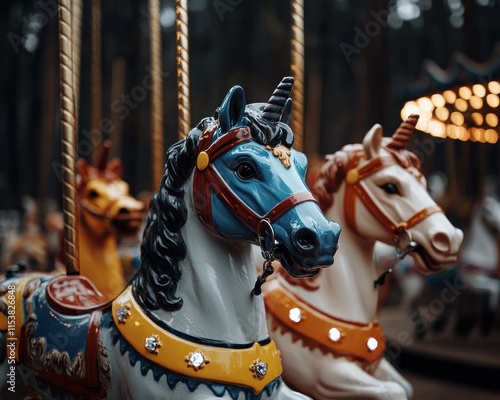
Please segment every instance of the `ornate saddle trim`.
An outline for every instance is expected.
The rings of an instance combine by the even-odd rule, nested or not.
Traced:
[[[252,389],[255,394],[259,394],[265,387],[281,375],[282,369],[280,354],[274,342],[263,346],[255,343],[250,348],[240,349],[230,349],[193,343],[178,337],[154,324],[141,309],[134,299],[129,286],[112,304],[112,315],[117,329],[127,342],[144,358],[168,370],[194,379],[246,387]]]
[[[0,331],[5,332],[6,336],[6,342],[9,343],[11,341],[17,342],[20,337],[21,339],[21,330],[25,322],[25,316],[23,304],[23,298],[27,297],[39,284],[39,279],[45,276],[45,274],[37,273],[31,273],[28,275],[11,279],[10,279],[3,283],[5,292],[0,300],[6,305],[5,314],[0,312]],[[15,352],[16,362],[19,361],[19,343],[16,343]],[[12,325],[8,323],[9,315],[14,316]],[[12,286],[15,289],[7,289]],[[14,330],[10,329],[13,325]],[[31,285],[33,281],[35,285]],[[16,299],[12,298],[13,295]]]
[[[47,286],[46,291],[47,300],[51,306],[58,311],[68,315],[77,315],[86,314],[98,309],[103,309],[111,303],[102,295],[91,281],[84,276],[76,275],[61,275],[53,278]]]
[[[383,356],[386,346],[385,338],[379,323],[360,324],[335,318],[324,313],[308,304],[303,300],[280,288],[276,288],[266,295],[265,300],[266,309],[273,317],[273,330],[280,326],[282,330],[291,332],[294,341],[300,338],[306,347],[316,347],[325,353],[331,353],[335,356],[346,356],[358,361],[363,365],[367,366],[377,361]]]

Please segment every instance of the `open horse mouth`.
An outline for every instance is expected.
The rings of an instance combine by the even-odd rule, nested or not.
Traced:
[[[275,257],[280,260],[282,266],[288,274],[295,278],[308,278],[316,276],[322,268],[330,266],[333,261],[333,255],[332,258],[332,262],[324,265],[317,265],[315,258],[306,258],[302,260],[296,257],[290,252],[286,246],[281,243],[279,243],[274,252]]]
[[[114,227],[119,235],[127,236],[131,236],[137,234],[142,225],[143,219],[143,213],[129,213],[116,216],[111,219],[112,226]]]
[[[441,270],[443,262],[439,262],[432,258],[422,245],[417,245],[410,254],[416,258],[416,266],[424,265],[427,270],[432,272],[436,272]]]

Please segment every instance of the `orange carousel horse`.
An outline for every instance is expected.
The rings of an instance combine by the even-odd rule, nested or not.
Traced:
[[[116,158],[108,161],[110,142],[104,142],[100,158],[96,166],[89,165],[84,159],[79,160],[77,182],[79,248],[80,262],[80,274],[90,279],[101,293],[109,299],[113,299],[125,288],[126,284],[118,247],[118,238],[130,236],[137,234],[143,222],[145,208],[144,204],[130,195],[128,184],[121,179],[122,168],[120,160]]]

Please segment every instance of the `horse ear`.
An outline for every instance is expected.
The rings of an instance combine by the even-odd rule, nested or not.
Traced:
[[[81,178],[82,183],[83,182],[87,182],[89,179],[89,175],[88,164],[86,160],[84,159],[79,159],[77,163],[77,172],[78,170]]]
[[[114,158],[108,163],[107,168],[109,170],[118,177],[121,177],[122,173],[122,164],[120,159],[118,158]]]
[[[241,86],[234,86],[227,94],[219,109],[219,121],[222,133],[226,133],[232,128],[241,122],[242,117],[245,110],[246,103],[245,96],[244,92]]]
[[[379,155],[381,147],[382,138],[383,136],[383,132],[382,128],[380,124],[375,124],[365,136],[363,140],[363,146],[368,160]]]

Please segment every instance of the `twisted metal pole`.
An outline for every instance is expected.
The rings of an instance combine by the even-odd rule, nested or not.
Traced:
[[[100,153],[96,150],[99,148],[101,141],[101,130],[100,132],[102,115],[102,89],[101,66],[101,0],[92,0],[92,22],[91,39],[92,45],[91,68],[91,125],[92,160],[94,165],[96,164]]]
[[[150,59],[151,65],[152,87],[151,122],[152,156],[153,185],[158,185],[162,178],[164,163],[164,149],[163,126],[163,91],[162,68],[162,58],[161,49],[162,45],[160,23],[160,0],[149,0],[149,18],[150,40]]]
[[[64,218],[64,254],[67,274],[79,274],[79,267],[78,235],[77,226],[76,183],[75,171],[76,167],[76,142],[75,119],[75,109],[72,66],[73,67],[72,57],[73,53],[72,46],[72,27],[71,0],[59,0],[59,35],[60,51],[59,55],[60,63],[60,89],[61,111],[61,133],[62,155],[63,210]]]
[[[73,76],[74,90],[75,112],[75,130],[78,138],[79,116],[80,85],[81,54],[81,38],[82,16],[82,0],[72,0],[72,31],[73,59]]]
[[[292,114],[291,127],[294,133],[294,148],[299,151],[303,151],[304,129],[304,39],[304,0],[291,0],[291,16],[292,20],[291,27],[291,72],[294,79],[293,98],[293,109]]]
[[[189,76],[189,54],[188,31],[188,13],[187,0],[176,0],[176,34],[177,62],[178,102],[178,127],[179,139],[185,138],[191,129],[191,122]]]

